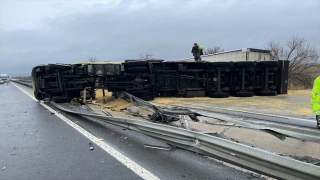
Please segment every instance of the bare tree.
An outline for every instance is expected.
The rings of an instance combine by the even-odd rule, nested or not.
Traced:
[[[216,46],[209,48],[205,50],[204,51],[204,55],[213,54],[217,53],[222,52],[225,50],[221,48],[221,45],[216,45]]]
[[[275,60],[286,60],[290,61],[289,64],[289,72],[288,76],[289,84],[292,84],[294,88],[301,87],[308,88],[312,87],[314,76],[320,71],[319,66],[319,54],[316,49],[312,47],[307,43],[305,39],[294,35],[286,40],[285,46],[271,39],[267,45],[267,48],[270,50],[272,55]]]
[[[140,53],[139,58],[139,60],[150,60],[154,59],[152,54],[148,53],[143,54],[145,53]]]
[[[99,62],[99,60],[95,57],[89,57],[88,60],[88,62]]]

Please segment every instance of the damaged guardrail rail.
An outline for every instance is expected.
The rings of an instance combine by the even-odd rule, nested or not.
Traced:
[[[204,133],[191,131],[185,129],[162,124],[133,119],[129,119],[113,117],[108,117],[91,113],[85,113],[73,111],[62,107],[59,105],[51,101],[50,103],[57,108],[63,111],[70,113],[99,119],[106,122],[125,126],[129,129],[134,130],[147,135],[168,141],[168,142],[181,148],[196,152],[248,169],[271,177],[283,179],[320,179],[320,167],[315,165],[310,164],[279,155],[259,149],[252,148],[252,147],[209,135]]]
[[[192,120],[198,121],[197,116],[203,116],[220,120],[222,121],[234,123],[243,127],[251,129],[263,131],[272,135],[282,140],[286,139],[286,137],[290,137],[295,138],[302,140],[311,141],[320,143],[320,131],[312,129],[308,129],[297,127],[282,125],[269,125],[265,126],[252,123],[246,122],[220,114],[195,109],[177,108],[172,108],[160,107],[143,100],[125,92],[117,95],[130,102],[136,106],[143,106],[148,107],[154,110],[165,121],[167,121],[166,114],[177,115],[189,115]]]

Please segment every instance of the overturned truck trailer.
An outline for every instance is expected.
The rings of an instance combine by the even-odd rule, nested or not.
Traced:
[[[127,60],[120,63],[111,63],[107,62],[101,63],[52,64],[42,65],[38,65],[32,69],[32,79],[34,94],[38,100],[49,98],[58,101],[68,100],[83,96],[86,91],[86,97],[95,99],[95,91],[98,89],[105,89],[116,94],[119,92],[125,91],[144,100],[151,100],[155,97],[200,97],[225,98],[230,96],[249,97],[254,95],[270,96],[274,96],[278,94],[287,94],[287,89],[288,61],[251,61],[229,62],[207,62],[203,61],[199,62],[170,61],[156,60],[143,61],[133,60]]]

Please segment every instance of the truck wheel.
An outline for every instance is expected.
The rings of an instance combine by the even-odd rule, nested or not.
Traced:
[[[277,92],[275,91],[259,91],[257,94],[257,95],[262,96],[276,96],[277,94]]]
[[[34,92],[34,95],[37,100],[42,100],[44,98],[42,98],[40,93],[36,92]]]
[[[209,92],[208,95],[208,97],[213,98],[227,98],[231,95],[229,93],[223,92]]]
[[[253,96],[253,92],[244,92],[238,91],[240,92],[236,92],[236,96],[239,97],[252,97]]]

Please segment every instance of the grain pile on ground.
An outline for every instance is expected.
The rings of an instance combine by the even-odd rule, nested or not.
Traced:
[[[312,114],[310,102],[310,96],[311,90],[289,90],[288,95],[281,95],[268,97],[262,96],[244,97],[214,98],[203,97],[193,98],[169,98],[171,97],[165,98],[160,97],[150,102],[165,105],[184,106],[192,108],[204,108],[202,109],[219,108],[246,111],[287,116],[312,119],[314,115]],[[116,100],[112,97],[112,93],[105,91],[105,96],[104,98],[101,89],[96,91],[97,102],[107,102],[108,106],[112,106],[114,110],[118,111],[123,108],[129,105],[129,103],[121,99]]]

